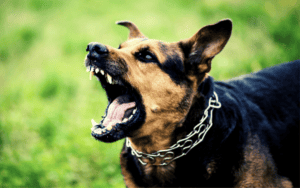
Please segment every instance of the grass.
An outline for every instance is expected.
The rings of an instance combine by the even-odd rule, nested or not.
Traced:
[[[101,143],[96,141],[90,136],[91,118],[99,121],[107,104],[107,100],[103,90],[95,79],[90,81],[83,65],[86,45],[93,40],[116,47],[127,38],[128,32],[124,27],[116,26],[115,22],[121,20],[130,20],[137,24],[143,33],[149,37],[171,42],[190,37],[204,25],[211,24],[225,18],[231,18],[233,22],[233,31],[231,39],[221,54],[215,57],[211,74],[216,80],[221,80],[247,73],[280,63],[299,59],[299,41],[300,37],[299,26],[299,4],[298,0],[250,1],[203,1],[185,0],[161,1],[157,0],[149,1],[98,1],[94,0],[78,1],[72,0],[66,1],[54,0],[50,1],[40,0],[2,0],[0,5],[0,186],[9,187],[124,187],[123,181],[119,164],[119,155],[123,140],[110,144]]]

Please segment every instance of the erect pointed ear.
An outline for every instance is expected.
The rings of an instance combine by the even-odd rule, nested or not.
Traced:
[[[185,67],[189,74],[198,75],[196,74],[206,73],[210,71],[211,67],[211,59],[223,49],[230,37],[232,29],[232,23],[230,19],[222,20],[215,24],[206,26],[200,29],[198,32],[188,39],[179,42],[179,45],[182,49],[184,53],[185,57]]]
[[[129,36],[128,38],[129,40],[135,38],[146,38],[140,31],[135,24],[129,21],[118,21],[120,22],[116,22],[116,24],[125,26],[126,27],[130,30]]]

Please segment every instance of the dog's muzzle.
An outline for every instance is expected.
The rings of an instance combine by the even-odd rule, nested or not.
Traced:
[[[98,123],[92,119],[92,136],[101,141],[108,142],[112,142],[129,136],[131,132],[135,130],[144,122],[145,116],[145,111],[141,101],[141,97],[137,91],[123,78],[126,76],[126,65],[119,61],[120,57],[114,59],[110,54],[114,49],[96,42],[90,42],[85,50],[90,53],[88,53],[85,61],[85,65],[89,73],[90,71],[90,80],[95,75],[105,90],[108,98],[108,105],[102,120]]]

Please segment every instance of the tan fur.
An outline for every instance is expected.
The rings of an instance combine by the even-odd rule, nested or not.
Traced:
[[[144,125],[132,135],[131,141],[134,148],[142,152],[150,153],[170,147],[172,143],[172,132],[177,128],[174,124],[180,126],[179,122],[181,122],[183,117],[187,114],[189,107],[180,111],[178,110],[178,106],[187,94],[187,88],[181,85],[178,85],[171,80],[170,76],[159,68],[157,64],[151,63],[141,63],[131,55],[146,46],[153,52],[154,52],[160,62],[164,62],[169,54],[176,52],[181,55],[178,47],[173,44],[164,43],[165,49],[169,49],[164,53],[160,53],[161,47],[156,40],[149,40],[141,42],[141,39],[131,39],[122,44],[122,48],[118,51],[112,47],[108,49],[112,53],[111,58],[113,59],[122,58],[126,61],[128,69],[127,75],[125,78],[128,83],[133,87],[138,90],[143,98],[143,103],[145,107],[146,115],[146,119]],[[149,141],[146,145],[142,139]],[[163,125],[172,125],[174,126],[161,126]]]
[[[208,162],[207,169],[206,167],[207,173],[206,178],[209,179],[212,175],[212,174],[216,172],[217,166],[216,168],[216,163],[213,159],[209,164]]]

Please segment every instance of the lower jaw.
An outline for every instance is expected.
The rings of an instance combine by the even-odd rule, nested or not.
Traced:
[[[99,134],[97,130],[99,130],[101,127],[94,130],[93,129],[91,135],[96,139],[100,141],[109,143],[114,142],[121,139],[126,137],[126,132],[118,127],[120,127],[120,125],[118,124],[116,125],[115,125],[113,129],[105,133]]]
[[[105,118],[98,124],[96,124],[92,127],[92,131],[91,135],[96,139],[103,142],[109,143],[117,141],[124,138],[128,137],[144,123],[145,117],[145,112],[143,109],[142,105],[138,105],[135,115],[132,119],[128,120],[127,124],[122,123],[118,123],[113,126],[109,131],[106,126],[102,125]]]

